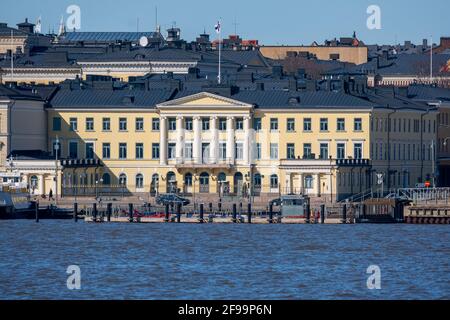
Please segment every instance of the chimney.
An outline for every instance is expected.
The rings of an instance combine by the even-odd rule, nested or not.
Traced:
[[[428,46],[428,40],[427,39],[423,39],[422,45],[425,50]]]
[[[440,45],[441,49],[449,49],[450,47],[450,37],[441,37],[440,40]]]

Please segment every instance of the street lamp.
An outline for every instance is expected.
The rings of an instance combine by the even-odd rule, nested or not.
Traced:
[[[55,155],[55,177],[54,182],[55,180],[55,206],[57,205],[58,191],[58,154],[60,147],[59,142],[60,144],[58,136],[56,136],[55,147],[54,145]]]

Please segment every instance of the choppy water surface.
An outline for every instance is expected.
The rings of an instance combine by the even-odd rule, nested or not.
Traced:
[[[32,221],[0,221],[0,299],[384,299],[450,299],[450,226],[390,225],[218,225],[134,224],[89,224],[82,222],[42,220],[37,224]],[[81,270],[81,290],[75,291],[68,290],[66,284],[67,277],[66,270],[69,265],[78,265]],[[381,290],[368,290],[366,283],[368,276],[367,269],[371,264],[381,267]]]

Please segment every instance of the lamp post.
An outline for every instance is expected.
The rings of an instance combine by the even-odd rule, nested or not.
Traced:
[[[58,153],[60,149],[59,140],[58,136],[56,136],[55,144],[54,148],[55,152],[55,179],[54,177],[55,185],[55,206],[57,205],[58,193]]]

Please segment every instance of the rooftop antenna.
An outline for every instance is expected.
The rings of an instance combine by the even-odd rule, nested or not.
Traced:
[[[236,17],[235,17],[233,25],[234,25],[234,35],[237,35],[237,27],[239,24],[237,21]]]
[[[155,30],[159,29],[158,28],[158,9],[156,5],[155,7]]]
[[[139,17],[137,17],[137,31],[139,34]]]

